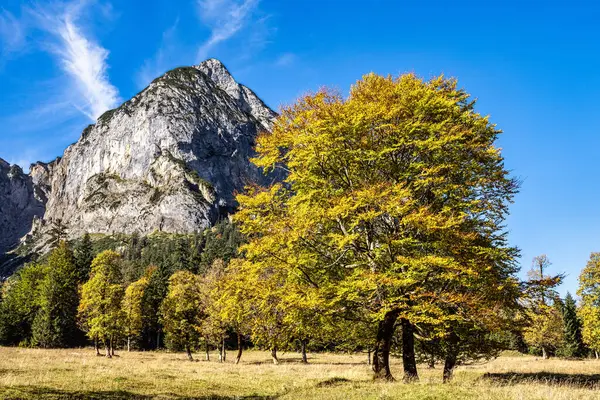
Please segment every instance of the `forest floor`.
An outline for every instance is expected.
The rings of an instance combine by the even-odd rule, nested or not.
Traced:
[[[373,382],[365,354],[310,354],[308,365],[301,364],[297,353],[281,353],[281,365],[273,365],[267,352],[251,351],[245,352],[239,365],[235,365],[229,358],[226,363],[199,361],[189,362],[184,354],[161,352],[120,352],[112,359],[97,357],[92,349],[47,350],[0,347],[0,399],[260,399],[429,399],[478,399],[600,399],[600,360],[544,360],[529,356],[504,356],[490,362],[458,367],[453,383],[442,385],[441,380],[442,371],[439,366],[434,369],[420,368],[420,383],[406,384],[401,382],[402,370],[400,360],[394,359],[393,370],[399,381],[391,383]],[[235,352],[229,352],[228,357],[233,359]]]

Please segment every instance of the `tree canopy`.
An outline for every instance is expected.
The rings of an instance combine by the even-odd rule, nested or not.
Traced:
[[[285,278],[318,289],[319,297],[341,316],[366,319],[380,326],[375,355],[375,375],[391,379],[389,360],[390,341],[397,320],[402,319],[408,332],[416,325],[426,323],[442,329],[457,320],[468,319],[473,307],[514,307],[517,294],[514,261],[517,251],[506,244],[502,223],[519,184],[504,169],[502,156],[494,143],[500,131],[484,117],[475,112],[475,101],[451,79],[442,76],[426,81],[410,73],[396,78],[369,74],[353,86],[347,99],[326,89],[302,98],[294,105],[284,108],[272,132],[259,137],[254,163],[268,171],[283,169],[287,176],[285,182],[266,188],[249,188],[249,193],[237,196],[241,208],[234,218],[250,242],[242,247],[247,259],[261,276],[278,269],[289,271]]]

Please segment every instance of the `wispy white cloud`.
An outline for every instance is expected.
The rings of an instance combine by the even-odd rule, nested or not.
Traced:
[[[82,26],[79,21],[82,13],[89,4],[84,0],[56,5],[50,10],[39,7],[28,10],[40,28],[50,34],[51,39],[46,49],[56,58],[59,65],[69,79],[68,85],[65,89],[69,94],[73,106],[94,121],[104,112],[118,105],[121,100],[117,89],[110,83],[107,72],[108,68],[107,60],[109,52],[93,39],[85,34]]]
[[[198,11],[201,22],[207,26],[211,32],[210,37],[203,43],[199,47],[197,53],[197,62],[200,62],[207,58],[210,51],[218,44],[231,38],[243,28],[251,18],[258,5],[261,0],[197,0]]]
[[[10,12],[4,9],[0,9],[0,56],[3,58],[8,57],[10,54],[21,51],[25,46],[26,42],[26,27],[23,21],[18,19]]]
[[[295,54],[291,53],[283,53],[277,58],[275,62],[275,66],[280,67],[286,67],[291,65],[296,61],[297,57]]]

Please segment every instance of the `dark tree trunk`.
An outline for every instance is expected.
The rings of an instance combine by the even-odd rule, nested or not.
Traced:
[[[391,311],[386,314],[383,320],[379,322],[377,336],[377,340],[373,355],[373,363],[372,367],[375,379],[382,379],[390,381],[394,381],[390,368],[390,363],[389,359],[392,340],[398,315],[398,311]]]
[[[369,347],[368,352],[368,365],[370,366],[372,365],[371,360],[371,350]]]
[[[243,350],[242,343],[242,337],[240,333],[238,331],[237,336],[237,340],[238,352],[236,358],[235,364],[239,364],[239,362],[240,362]]]
[[[186,350],[187,356],[189,361],[194,361],[193,358],[190,346],[188,345],[186,345]]]
[[[112,356],[114,356],[115,355],[114,350],[113,338],[111,335],[110,342],[110,351]]]
[[[448,339],[448,347],[445,359],[443,374],[443,382],[446,383],[452,380],[454,369],[456,365],[459,352],[459,339],[457,335],[452,332]]]
[[[271,350],[271,356],[274,364],[277,365],[279,364],[279,361],[277,355],[277,348],[275,345]]]
[[[404,382],[413,382],[419,380],[417,369],[415,353],[414,327],[410,321],[404,318],[401,319],[402,331],[402,354],[404,374],[403,378]]]
[[[98,343],[98,338],[96,337],[94,337],[94,348],[96,352],[96,355],[99,356],[100,356],[100,353]]]
[[[160,339],[161,333],[160,329],[157,330],[156,339],[156,349],[157,351],[160,347]]]
[[[302,340],[301,341],[301,347],[302,363],[306,364],[308,363],[306,349],[307,344],[308,340],[304,339]]]
[[[205,339],[205,353],[206,361],[210,361],[210,359],[209,344],[208,339]]]

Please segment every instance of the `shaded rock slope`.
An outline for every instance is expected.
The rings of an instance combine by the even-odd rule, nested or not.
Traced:
[[[11,165],[2,159],[0,159],[0,254],[5,252],[18,244],[20,239],[30,231],[34,218],[43,216],[45,208],[46,196],[34,183],[32,176],[25,174],[19,166],[15,165]]]

